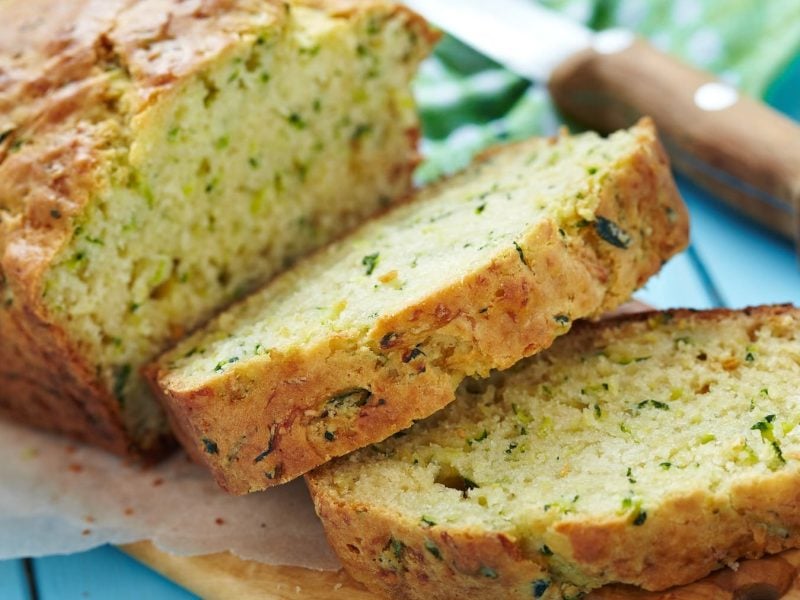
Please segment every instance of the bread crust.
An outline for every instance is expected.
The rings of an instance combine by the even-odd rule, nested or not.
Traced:
[[[670,174],[667,158],[649,120],[636,128],[638,147],[627,166],[612,173],[599,187],[600,202],[596,213],[630,230],[635,240],[625,251],[601,239],[593,227],[583,227],[574,235],[561,233],[556,222],[544,220],[519,241],[519,251],[511,247],[482,269],[379,321],[363,338],[343,335],[282,357],[273,351],[268,362],[249,361],[194,387],[171,375],[167,364],[157,363],[146,371],[161,397],[180,440],[192,455],[211,469],[220,485],[231,493],[242,494],[286,482],[331,459],[383,439],[452,402],[456,386],[466,375],[485,374],[494,368],[504,368],[544,348],[570,327],[553,317],[568,314],[574,318],[595,316],[622,303],[688,241],[688,217]],[[372,390],[366,402],[350,415],[337,416],[325,409],[326,402],[348,390]],[[412,349],[424,342],[426,356],[413,356]]]
[[[110,185],[108,167],[114,153],[130,151],[131,129],[138,120],[147,119],[160,101],[179,91],[186,81],[240,43],[243,35],[281,27],[287,16],[287,4],[279,0],[73,0],[55,3],[44,0],[13,0],[0,4],[3,34],[0,38],[0,415],[62,433],[120,454],[155,457],[174,445],[170,436],[156,432],[147,439],[133,439],[123,425],[119,402],[75,339],[71,339],[43,301],[45,275],[60,251],[71,241],[77,220],[93,198]],[[436,37],[420,18],[404,8],[378,0],[348,5],[337,0],[318,0],[316,7],[344,17],[380,6],[407,12],[421,33]],[[410,183],[411,164],[406,173],[398,174]],[[420,134],[417,130],[410,132],[412,141]]]
[[[498,580],[492,577],[492,572],[502,577],[503,598],[532,598],[531,582],[546,577],[548,573],[545,561],[535,556],[527,557],[514,534],[490,534],[477,530],[456,530],[435,526],[429,528],[395,514],[372,507],[344,501],[333,492],[324,470],[316,470],[306,475],[306,481],[314,501],[316,511],[324,525],[327,539],[349,574],[372,591],[396,600],[446,600],[466,598],[498,598]]]
[[[646,527],[632,527],[629,515],[620,515],[600,521],[576,517],[558,522],[548,534],[554,552],[574,565],[572,572],[585,582],[619,582],[655,591],[696,581],[714,570],[744,558],[754,558],[800,546],[800,466],[794,461],[778,472],[735,482],[727,495],[700,489],[665,499],[659,509],[648,513]],[[580,590],[568,586],[540,585],[541,595],[531,592],[537,580],[552,582],[546,557],[509,532],[496,532],[467,527],[427,525],[400,512],[349,500],[337,491],[334,481],[336,469],[326,465],[306,475],[307,484],[329,541],[351,576],[372,590],[391,598],[447,600],[466,597],[543,598],[550,600],[569,597]],[[736,316],[761,321],[789,316],[800,324],[800,310],[790,305],[750,307],[740,311],[721,309],[698,311],[683,309],[627,315],[597,323],[577,323],[576,330],[609,330],[645,322],[654,318],[686,319],[721,322]],[[402,542],[405,548],[402,560],[388,563],[382,558],[391,543]],[[441,553],[441,560],[424,551],[426,544],[434,543]]]

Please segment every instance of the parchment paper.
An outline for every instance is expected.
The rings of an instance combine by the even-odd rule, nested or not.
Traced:
[[[219,489],[208,473],[179,453],[157,466],[146,469],[98,450],[73,443],[66,439],[0,420],[0,436],[4,450],[0,465],[0,559],[78,552],[107,543],[118,544],[151,539],[159,548],[179,555],[193,555],[229,551],[240,557],[272,564],[291,565],[323,570],[338,569],[340,564],[327,543],[302,480],[244,497],[229,496]]]

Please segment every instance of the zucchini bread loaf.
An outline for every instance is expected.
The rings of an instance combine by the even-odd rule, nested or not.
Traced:
[[[788,306],[729,311],[673,311],[632,316],[595,324],[580,324],[546,351],[486,380],[464,382],[453,405],[399,435],[317,469],[306,477],[330,541],[351,575],[373,590],[397,599],[530,598],[555,599],[580,597],[584,591],[615,581],[657,590],[693,581],[726,564],[800,545],[800,310]]]
[[[431,187],[296,266],[166,354],[149,370],[186,448],[210,466],[222,486],[235,494],[253,491],[291,479],[334,457],[383,439],[451,402],[462,378],[507,367],[549,345],[555,337],[568,331],[574,319],[598,314],[621,303],[687,241],[687,217],[651,122],[645,122],[604,139],[594,134],[529,141],[492,150],[463,173]]]
[[[117,452],[156,452],[167,431],[164,416],[138,369],[181,335],[303,253],[331,239],[410,187],[410,174],[416,162],[417,123],[408,82],[436,37],[417,15],[384,1],[175,0],[6,0],[0,6],[0,414],[58,430]]]

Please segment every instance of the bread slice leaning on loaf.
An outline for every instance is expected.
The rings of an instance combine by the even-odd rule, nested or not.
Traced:
[[[723,565],[800,545],[800,310],[787,306],[700,312],[681,310],[634,315],[593,324],[581,323],[546,351],[488,379],[467,381],[459,388],[457,400],[441,412],[386,441],[337,460],[310,473],[306,478],[329,539],[351,575],[373,590],[397,599],[538,598],[549,600],[571,598],[608,583],[620,582],[657,590],[694,581]]]
[[[242,0],[207,2],[168,0],[5,0],[0,7],[0,414],[59,431],[118,452],[156,453],[169,434],[164,416],[138,369],[187,332],[283,268],[294,258],[329,241],[411,188],[418,127],[408,82],[437,37],[418,16],[390,2]]]
[[[687,217],[652,124],[648,121],[604,139],[592,134],[533,140],[492,150],[459,175],[431,187],[296,266],[160,358],[149,372],[185,446],[211,468],[223,488],[243,494],[289,480],[334,457],[383,439],[448,404],[463,377],[507,367],[549,345],[555,337],[568,331],[574,319],[598,314],[621,303],[687,241]]]

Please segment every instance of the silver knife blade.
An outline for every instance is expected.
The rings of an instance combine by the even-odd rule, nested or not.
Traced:
[[[534,0],[404,0],[405,4],[435,24],[462,41],[512,71],[528,79],[546,82],[554,69],[569,56],[594,44],[595,34],[587,28],[537,5]]]

